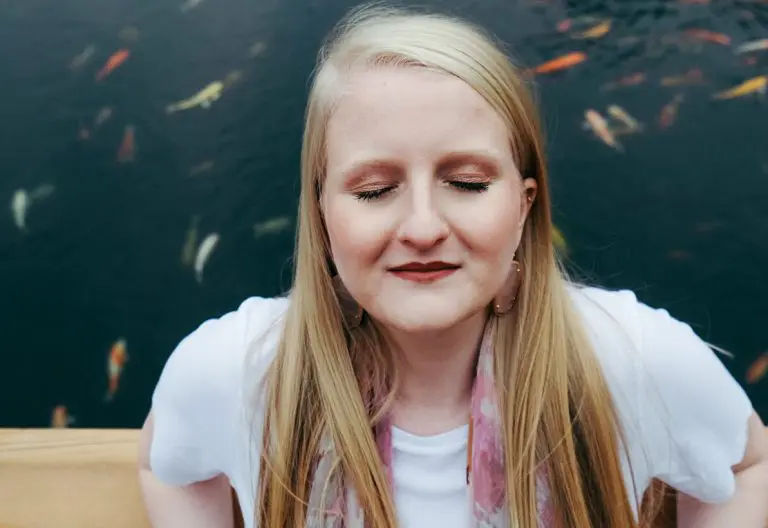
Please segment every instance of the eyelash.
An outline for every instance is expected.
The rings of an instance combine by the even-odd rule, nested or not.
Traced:
[[[450,184],[459,190],[467,192],[483,192],[487,190],[489,186],[488,182],[453,181],[452,181],[451,180]],[[359,192],[354,196],[363,201],[371,201],[381,197],[387,193],[394,189],[394,187],[385,187],[383,188]]]

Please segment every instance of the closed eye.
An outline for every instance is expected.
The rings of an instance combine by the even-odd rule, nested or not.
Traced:
[[[487,190],[489,186],[489,182],[464,181],[458,180],[460,181],[450,181],[449,183],[456,188],[464,191],[475,192],[482,192]]]
[[[383,196],[395,188],[391,186],[377,189],[362,191],[355,193],[356,198],[363,201],[371,201],[379,198]]]

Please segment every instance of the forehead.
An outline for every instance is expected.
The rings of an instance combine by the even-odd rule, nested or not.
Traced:
[[[450,75],[416,67],[376,68],[356,73],[349,78],[337,106],[328,123],[327,142],[329,165],[353,163],[369,157],[394,157],[412,160],[444,155],[453,151],[484,151],[496,157],[511,157],[509,132],[502,118],[484,98],[465,82]]]

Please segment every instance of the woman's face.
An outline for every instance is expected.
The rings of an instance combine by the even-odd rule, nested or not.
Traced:
[[[508,277],[528,210],[527,192],[536,191],[533,179],[522,180],[513,159],[507,128],[492,107],[466,83],[453,77],[417,68],[381,69],[355,74],[331,118],[327,129],[327,174],[320,197],[335,266],[348,291],[373,318],[391,328],[409,332],[444,330],[486,308]]]

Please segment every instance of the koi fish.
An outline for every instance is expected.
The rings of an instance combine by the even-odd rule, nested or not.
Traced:
[[[26,230],[26,216],[28,208],[30,204],[30,199],[28,194],[25,189],[19,189],[14,194],[11,203],[11,211],[16,225],[19,230],[24,231]]]
[[[54,186],[50,184],[42,184],[33,189],[29,194],[29,200],[33,203],[40,200],[47,198],[52,195],[55,190]]]
[[[606,35],[610,30],[612,26],[612,20],[606,20],[580,33],[576,34],[576,38],[589,39],[595,39],[600,38]]]
[[[208,109],[214,101],[219,99],[224,88],[224,84],[218,80],[209,84],[196,94],[189,98],[166,106],[166,112],[170,114],[179,111],[193,108],[198,106],[204,109]]]
[[[545,74],[569,68],[584,62],[587,58],[586,54],[582,52],[571,52],[546,62],[532,69],[527,70],[528,73],[541,74]]]
[[[756,52],[761,51],[768,51],[768,39],[760,39],[743,43],[735,49],[735,53],[739,54]]]
[[[118,35],[121,40],[128,42],[134,42],[138,40],[139,36],[139,30],[134,26],[128,26],[121,29]]]
[[[125,128],[124,134],[117,155],[117,161],[120,163],[125,163],[134,161],[136,148],[135,143],[135,136],[134,127],[128,124]]]
[[[589,128],[599,139],[609,146],[620,152],[623,152],[623,148],[617,140],[613,133],[610,129],[606,120],[600,113],[593,109],[588,109],[585,113],[585,117],[586,121],[585,126]]]
[[[186,235],[185,242],[182,249],[181,258],[182,264],[186,266],[192,265],[197,247],[198,231],[199,222],[200,218],[199,215],[194,215],[191,219]]]
[[[684,101],[684,95],[678,93],[672,100],[663,107],[660,113],[658,121],[660,129],[665,129],[673,125],[676,120],[679,106]]]
[[[739,97],[754,93],[765,95],[768,88],[768,75],[762,75],[748,80],[728,90],[713,95],[713,99],[721,100]]]
[[[633,117],[620,106],[613,104],[607,107],[607,112],[609,116],[618,121],[625,126],[621,133],[629,134],[641,131],[643,126]]]
[[[699,84],[703,82],[703,72],[698,68],[693,68],[680,75],[663,77],[660,81],[660,85],[667,87],[674,87],[692,84]]]
[[[249,53],[248,54],[250,58],[254,58],[262,54],[267,48],[266,42],[258,41],[251,45],[249,49]]]
[[[190,175],[195,176],[202,173],[210,170],[214,167],[215,163],[211,160],[207,160],[196,165],[190,169]]]
[[[253,228],[255,237],[260,237],[266,235],[278,233],[288,228],[291,223],[291,219],[286,216],[280,216],[254,225]]]
[[[119,338],[112,346],[109,353],[107,363],[108,385],[108,390],[105,396],[105,402],[111,401],[114,397],[119,387],[119,382],[125,365],[129,358],[128,357],[125,338]]]
[[[228,89],[242,78],[243,74],[241,70],[233,70],[227,74],[222,83],[224,85],[224,89]]]
[[[83,67],[86,63],[90,61],[95,52],[96,47],[92,45],[89,45],[79,54],[72,59],[69,66],[71,70],[77,70]]]
[[[203,0],[186,0],[180,7],[181,12],[185,13],[195,8],[201,4]]]
[[[749,367],[746,374],[746,382],[749,384],[754,384],[761,380],[768,372],[768,352],[765,352],[759,356]]]
[[[570,31],[577,28],[586,28],[600,22],[600,18],[592,15],[585,15],[577,17],[565,19],[558,23],[556,27],[557,31],[562,33]]]
[[[216,233],[211,233],[203,240],[198,249],[196,256],[195,255],[194,267],[196,278],[199,283],[202,283],[203,277],[203,271],[206,263],[219,241],[220,236]]]
[[[719,44],[724,46],[728,46],[732,43],[730,37],[724,34],[702,29],[697,29],[695,28],[686,30],[683,32],[685,36],[698,40]]]
[[[58,405],[53,409],[50,425],[51,428],[67,428],[75,422],[75,418],[69,415],[67,408],[63,405]]]
[[[122,64],[130,57],[130,51],[126,49],[121,49],[111,55],[101,70],[97,73],[96,78],[97,81],[101,81]]]
[[[601,91],[611,91],[618,88],[636,86],[646,81],[647,77],[645,73],[641,72],[636,72],[605,84],[601,87]]]
[[[113,111],[111,107],[107,106],[101,108],[98,113],[94,121],[94,128],[98,128],[111,118]]]

